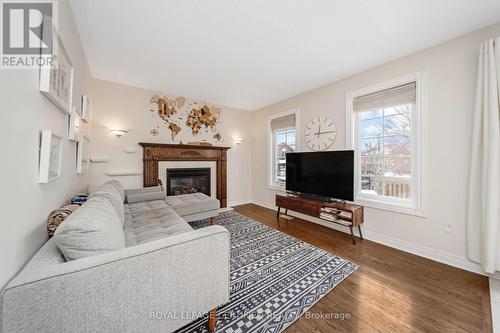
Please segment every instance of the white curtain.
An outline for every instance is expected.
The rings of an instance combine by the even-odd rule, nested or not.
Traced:
[[[485,272],[493,274],[496,270],[500,271],[500,118],[499,114],[500,84],[500,37],[483,42],[481,46],[477,82],[472,141],[472,155],[469,184],[468,212],[467,217],[467,252],[468,258],[481,264]]]

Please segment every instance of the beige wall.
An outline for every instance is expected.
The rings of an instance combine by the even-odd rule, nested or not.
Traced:
[[[47,239],[46,222],[49,212],[63,205],[75,194],[87,190],[89,182],[89,174],[76,175],[76,143],[67,140],[67,117],[39,92],[39,77],[38,70],[0,70],[0,122],[2,126],[0,133],[0,143],[3,154],[0,170],[0,183],[2,188],[0,199],[2,217],[0,237],[0,287],[4,285],[25,263]],[[59,34],[75,69],[74,93],[73,95],[74,105],[80,107],[81,96],[84,92],[89,93],[90,75],[71,10],[67,1],[59,1]],[[44,129],[50,129],[63,138],[63,158],[61,179],[47,184],[37,184],[40,132]]]
[[[337,139],[332,150],[345,149],[345,97],[348,92],[413,73],[423,71],[427,72],[427,151],[428,185],[426,193],[427,203],[426,218],[401,214],[370,208],[366,209],[364,229],[367,237],[399,248],[470,269],[478,268],[465,260],[465,222],[468,175],[470,158],[471,126],[473,110],[479,44],[482,40],[500,35],[500,23],[493,26],[429,49],[286,100],[256,111],[253,115],[253,137],[252,194],[253,201],[268,206],[274,206],[274,196],[277,192],[266,189],[267,169],[266,124],[268,116],[295,107],[300,107],[300,128],[304,129],[306,124],[313,118],[320,115],[327,115],[337,123],[338,131]],[[453,223],[453,234],[444,233],[444,223]],[[301,149],[307,151],[303,138],[303,129],[298,135]]]
[[[213,133],[202,133],[195,138],[183,123],[181,126],[182,130],[172,142],[170,131],[157,115],[155,104],[150,103],[151,97],[156,94],[163,95],[166,94],[101,80],[94,80],[93,85],[94,91],[92,103],[93,109],[93,139],[91,143],[91,156],[108,156],[112,159],[107,163],[91,163],[93,189],[111,178],[105,174],[109,171],[126,171],[135,170],[142,171],[142,149],[137,142],[175,143],[207,140],[215,145],[232,146],[228,153],[228,204],[236,204],[250,201],[251,191],[250,173],[251,161],[251,112],[222,106],[222,114],[219,128],[224,140],[218,143],[213,140]],[[132,176],[114,177],[122,182],[125,188],[133,188],[142,187],[143,175]],[[113,127],[117,127],[129,129],[129,133],[122,137],[111,135],[108,130]],[[239,146],[234,144],[232,137],[246,138]],[[160,124],[159,134],[155,137],[149,132]],[[136,153],[127,153],[123,150],[129,147],[136,149]]]

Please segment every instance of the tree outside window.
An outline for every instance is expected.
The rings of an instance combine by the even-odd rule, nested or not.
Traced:
[[[360,112],[359,138],[361,162],[361,189],[363,193],[384,196],[403,198],[411,198],[411,191],[410,187],[412,174],[411,169],[411,117],[413,104],[405,104],[397,106]]]
[[[296,129],[290,130],[281,130],[274,132],[274,182],[279,185],[284,185],[286,181],[286,154],[292,152],[296,151]]]

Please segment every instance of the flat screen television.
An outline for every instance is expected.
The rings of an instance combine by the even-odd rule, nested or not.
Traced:
[[[310,152],[286,153],[286,190],[299,193],[305,195],[311,195],[350,201],[353,201],[354,191],[353,185],[354,181],[354,150],[346,150],[344,151]]]

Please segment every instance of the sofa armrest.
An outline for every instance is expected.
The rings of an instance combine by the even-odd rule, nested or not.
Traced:
[[[133,203],[147,201],[156,200],[160,200],[166,198],[164,193],[159,186],[155,187],[150,187],[138,189],[124,190],[125,200],[126,203]]]
[[[124,192],[125,196],[132,194],[138,194],[154,192],[162,192],[161,187],[159,186],[156,186],[152,187],[147,187],[135,189],[125,189]]]
[[[221,226],[211,226],[205,228],[92,257],[84,258],[51,266],[38,271],[22,272],[2,290],[2,332],[86,332],[90,331],[129,332],[172,331],[181,327],[194,320],[193,314],[203,314],[229,301],[229,233]]]

